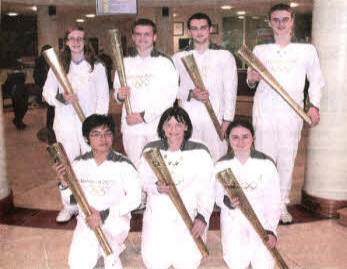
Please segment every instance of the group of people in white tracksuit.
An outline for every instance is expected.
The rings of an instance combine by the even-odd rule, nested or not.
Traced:
[[[205,13],[196,13],[189,18],[187,25],[192,38],[189,46],[171,58],[154,47],[157,36],[157,27],[150,19],[139,19],[133,24],[131,32],[135,48],[124,60],[127,85],[122,87],[116,72],[114,82],[114,101],[123,104],[127,97],[130,101],[132,112],[127,114],[123,105],[121,130],[126,157],[112,150],[114,127],[113,119],[107,115],[109,103],[109,92],[105,69],[90,49],[83,28],[70,28],[65,37],[66,47],[62,57],[63,65],[74,90],[74,94],[65,93],[53,73],[49,71],[43,94],[47,102],[57,108],[54,129],[58,141],[63,144],[82,188],[92,208],[92,215],[86,216],[79,210],[64,179],[64,168],[59,163],[55,165],[64,207],[57,217],[58,222],[66,221],[79,212],[77,228],[74,233],[69,256],[70,268],[94,268],[100,255],[104,256],[105,268],[123,268],[119,255],[125,248],[124,242],[129,232],[131,211],[136,209],[146,197],[143,219],[141,253],[145,266],[150,269],[164,269],[172,266],[178,269],[198,269],[202,256],[192,238],[200,237],[205,241],[210,219],[215,203],[221,208],[221,240],[224,260],[230,269],[246,269],[251,264],[253,269],[273,268],[274,260],[266,247],[276,247],[277,240],[276,228],[279,222],[292,223],[292,217],[287,209],[292,173],[303,121],[276,92],[250,67],[247,73],[247,83],[251,89],[257,87],[254,99],[253,114],[253,123],[234,119],[237,93],[237,71],[234,55],[210,41],[211,20]],[[316,50],[311,44],[291,43],[294,15],[290,7],[284,4],[279,4],[272,7],[269,13],[269,26],[273,29],[275,43],[255,46],[253,52],[299,105],[303,107],[305,77],[309,82],[309,108],[307,114],[311,117],[313,125],[318,124],[320,117],[319,108],[324,82]],[[262,225],[268,234],[267,246],[262,241],[240,209],[239,199],[230,196],[216,178],[217,173],[228,168],[234,173]],[[159,181],[143,154],[153,148],[159,148],[161,154],[193,223],[193,227],[189,231],[169,197],[171,187]],[[195,88],[180,58],[189,54],[194,55],[206,89]],[[101,225],[113,250],[113,254],[106,257],[92,230]],[[209,99],[220,123],[224,141],[220,140],[204,105]],[[88,118],[81,124],[71,104],[77,101]]]

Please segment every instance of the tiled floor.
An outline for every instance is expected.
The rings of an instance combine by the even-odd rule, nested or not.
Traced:
[[[6,146],[8,161],[8,176],[14,196],[14,203],[19,209],[13,215],[11,225],[0,224],[0,269],[67,269],[67,259],[74,223],[70,223],[66,226],[55,226],[54,219],[55,211],[60,209],[59,195],[56,185],[56,180],[50,167],[52,162],[46,150],[46,145],[38,141],[36,134],[39,129],[45,125],[45,109],[33,109],[28,111],[24,120],[28,127],[23,131],[17,131],[12,124],[12,113],[5,113]],[[278,248],[291,269],[347,269],[347,228],[338,224],[336,220],[318,220],[295,206],[290,208],[295,214],[295,219],[305,221],[288,226],[280,226],[278,232],[280,238]],[[127,248],[121,257],[125,268],[144,268],[141,260],[140,249],[140,232],[131,232],[126,242]],[[211,255],[202,263],[201,268],[227,268],[222,259],[219,230],[215,230],[208,233],[208,245]],[[295,169],[293,187],[291,193],[291,200],[296,203],[300,201],[301,188],[303,184],[304,162],[304,147],[301,143]],[[111,111],[119,115],[119,107],[112,107]],[[118,136],[116,146],[119,150],[120,145]]]

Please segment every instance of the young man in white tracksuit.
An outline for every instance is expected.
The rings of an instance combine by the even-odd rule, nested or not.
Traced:
[[[192,138],[201,141],[208,147],[214,161],[218,160],[226,151],[227,145],[226,141],[221,141],[217,133],[203,102],[209,98],[214,111],[221,125],[223,136],[228,125],[233,119],[235,111],[237,92],[237,70],[235,60],[233,56],[230,52],[211,42],[210,38],[211,24],[210,18],[205,13],[196,13],[189,18],[188,23],[189,32],[192,38],[190,45],[186,48],[173,56],[175,64],[180,76],[180,86],[178,96],[181,102],[182,107],[187,111],[191,118],[193,125],[193,131]],[[181,59],[181,58],[190,54],[193,54],[198,66],[202,79],[207,90],[203,91],[195,87]]]
[[[178,76],[172,61],[167,55],[154,48],[154,43],[157,37],[157,30],[156,26],[151,20],[142,18],[137,20],[132,27],[132,38],[136,46],[135,50],[131,52],[129,56],[124,58],[124,64],[127,83],[128,87],[121,87],[116,71],[114,82],[115,96],[116,102],[123,103],[127,96],[129,99],[133,113],[127,115],[123,104],[122,117],[122,124],[121,128],[124,150],[130,160],[137,166],[138,166],[143,148],[146,144],[156,138],[156,129],[161,115],[168,107],[172,106],[176,98],[178,87]]]
[[[256,215],[263,227],[267,231],[269,238],[267,243],[270,247],[274,247],[277,241],[276,230],[279,221],[280,213],[280,199],[279,176],[274,163],[271,159],[261,152],[252,149],[254,131],[251,123],[243,121],[233,121],[227,131],[228,139],[232,150],[220,159],[215,166],[215,174],[228,168],[233,172]],[[274,265],[274,259],[251,224],[238,207],[243,205],[235,197],[231,197],[217,179],[216,186],[216,203],[221,209],[221,214],[220,218],[221,226],[221,239],[224,259],[230,269],[247,269],[251,263],[253,269],[271,269]]]
[[[83,135],[87,140],[91,147],[91,151],[81,155],[73,161],[72,167],[89,204],[91,208],[92,214],[86,217],[81,210],[77,220],[77,225],[73,235],[69,256],[69,264],[71,269],[80,268],[91,269],[95,266],[100,255],[104,256],[105,269],[121,269],[122,265],[118,255],[125,249],[124,242],[127,237],[130,227],[131,211],[135,209],[140,203],[141,199],[141,191],[140,182],[134,165],[126,158],[120,154],[112,150],[112,146],[114,130],[114,123],[111,116],[97,114],[93,114],[84,121],[83,126]],[[113,251],[111,255],[106,256],[101,247],[93,230],[98,226],[101,227]],[[71,191],[67,187],[63,177],[66,168],[61,164],[56,164],[55,168],[62,183],[63,195],[67,197],[71,197]]]
[[[55,107],[55,115],[53,127],[57,141],[63,145],[70,160],[71,161],[81,154],[90,150],[82,135],[82,124],[73,107],[72,103],[78,102],[83,112],[86,117],[94,113],[107,114],[109,106],[109,89],[105,69],[103,65],[97,61],[93,52],[90,46],[87,42],[83,28],[77,27],[71,27],[65,35],[66,46],[60,58],[64,69],[75,93],[67,95],[50,68],[43,90],[43,96],[48,104]],[[64,222],[69,220],[73,215],[77,213],[77,205],[69,205],[69,201],[62,201],[64,207],[57,216],[57,222]]]
[[[269,26],[273,29],[275,41],[273,44],[259,45],[252,49],[254,53],[293,99],[303,108],[305,80],[306,76],[310,84],[308,91],[310,106],[307,114],[311,117],[313,126],[318,125],[320,118],[319,110],[321,97],[321,90],[324,85],[324,81],[317,53],[315,47],[310,44],[291,43],[292,33],[292,29],[294,25],[294,14],[289,5],[279,4],[272,7],[269,13]],[[249,86],[254,88],[257,81],[260,81],[254,97],[253,114],[253,123],[255,130],[255,148],[270,156],[275,162],[280,175],[281,195],[281,222],[286,223],[292,223],[292,217],[287,210],[288,198],[291,186],[292,174],[299,141],[300,139],[303,121],[269,84],[260,79],[260,75],[256,71],[249,69],[247,77],[247,81]]]

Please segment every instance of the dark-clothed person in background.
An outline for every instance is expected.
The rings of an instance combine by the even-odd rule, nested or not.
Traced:
[[[113,62],[111,57],[107,54],[105,52],[102,48],[99,53],[98,57],[104,64],[106,69],[106,73],[109,87],[111,90],[113,86],[112,76]]]
[[[20,64],[15,69],[7,74],[7,78],[3,86],[3,95],[6,96],[6,95],[11,96],[14,112],[15,117],[12,122],[18,130],[26,129],[26,124],[23,123],[23,119],[27,111],[28,107],[28,92],[26,91],[25,84],[26,75]]]
[[[41,50],[40,55],[35,61],[35,65],[33,75],[34,81],[36,86],[38,87],[41,94],[41,99],[42,97],[42,91],[44,84],[46,80],[49,69],[49,65],[46,61],[43,55],[43,52],[48,49],[53,48],[49,45],[47,44],[43,46]],[[46,130],[45,128],[40,130],[41,132],[45,130],[45,138],[46,136],[49,143],[54,142],[56,141],[53,129],[54,113],[55,113],[54,106],[52,106],[47,103],[46,122]]]

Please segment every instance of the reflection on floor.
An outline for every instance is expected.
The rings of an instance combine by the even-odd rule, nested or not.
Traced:
[[[67,259],[75,220],[63,225],[56,224],[55,219],[57,212],[60,208],[59,193],[57,187],[57,182],[50,167],[52,162],[46,150],[46,145],[38,141],[36,134],[39,129],[45,125],[45,109],[30,109],[24,121],[28,126],[24,131],[17,131],[12,124],[12,112],[5,113],[5,122],[8,175],[14,196],[15,209],[0,225],[0,268],[9,269],[25,268],[30,269],[67,269]],[[326,220],[310,214],[297,205],[291,205],[290,212],[294,214],[295,224],[287,226],[280,226],[278,230],[279,239],[278,248],[291,269],[347,269],[347,228],[338,224],[336,220]],[[134,219],[133,230],[126,241],[127,249],[122,253],[121,257],[125,269],[145,268],[141,260],[140,247],[141,236],[138,231],[141,223],[141,216],[138,211]],[[211,224],[211,229],[208,234],[208,246],[211,255],[202,262],[201,268],[227,268],[222,259],[220,236],[218,228],[218,219],[214,218],[216,222]],[[294,173],[294,182],[291,194],[291,200],[297,203],[300,199],[300,194],[303,183],[304,150],[303,143],[301,143]],[[118,132],[115,139],[115,148],[121,151],[121,146],[118,123]],[[119,107],[112,107],[111,112],[117,116],[119,123]]]

